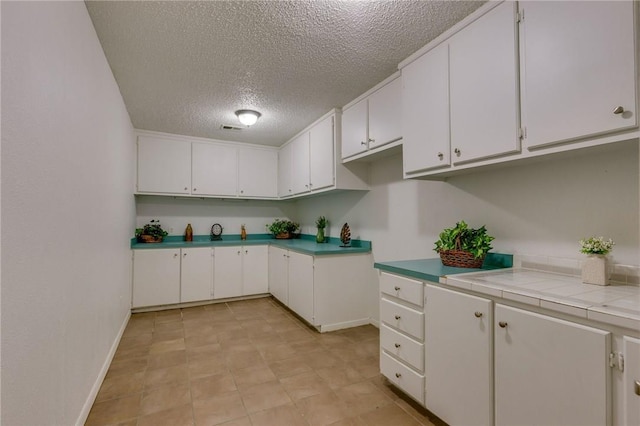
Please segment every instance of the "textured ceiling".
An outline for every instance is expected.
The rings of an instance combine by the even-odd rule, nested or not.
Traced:
[[[479,7],[483,2],[398,0],[388,1],[343,1],[300,0],[296,1],[210,1],[196,2],[86,1],[87,7],[135,128],[185,135],[278,146],[334,107],[341,107],[396,71],[398,63]],[[233,111],[246,108],[259,110],[263,116],[254,126],[239,131],[219,130],[222,124],[240,125]]]

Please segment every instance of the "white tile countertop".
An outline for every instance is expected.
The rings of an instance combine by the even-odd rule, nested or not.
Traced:
[[[600,286],[582,283],[579,277],[556,274],[548,272],[518,268],[468,273],[443,277],[441,282],[450,286],[543,308],[634,330],[640,330],[640,286],[620,285]]]

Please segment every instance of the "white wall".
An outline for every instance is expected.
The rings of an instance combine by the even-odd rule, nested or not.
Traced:
[[[134,147],[133,128],[83,2],[2,2],[2,213],[2,280],[1,333],[2,409],[0,423],[8,425],[67,425],[83,422],[113,345],[128,315],[130,304],[130,256],[128,241],[135,224],[134,198],[132,194]]]

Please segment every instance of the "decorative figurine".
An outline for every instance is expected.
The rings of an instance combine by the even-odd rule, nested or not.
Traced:
[[[351,234],[350,229],[348,223],[345,223],[342,228],[340,234],[340,239],[342,243],[341,247],[348,247],[350,246],[351,238]]]

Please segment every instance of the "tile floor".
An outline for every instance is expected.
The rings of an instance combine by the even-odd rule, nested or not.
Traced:
[[[366,326],[322,334],[311,329],[271,297],[181,309],[132,315],[119,347],[87,420],[87,425],[125,425],[129,426],[162,425],[255,425],[381,425],[388,426],[411,425],[432,425],[427,412],[392,388],[379,373],[379,332],[374,326]]]

